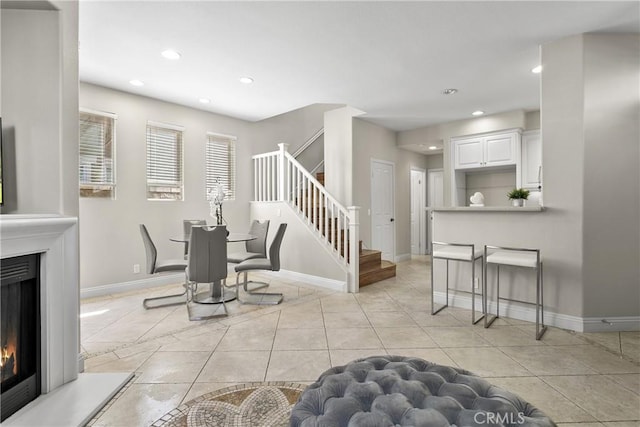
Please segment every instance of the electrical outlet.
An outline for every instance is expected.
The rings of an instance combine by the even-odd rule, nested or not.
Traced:
[[[136,274],[140,273],[140,264],[134,264],[133,267],[133,273]]]
[[[475,289],[479,289],[479,279],[480,278],[476,277],[474,279],[474,287]]]

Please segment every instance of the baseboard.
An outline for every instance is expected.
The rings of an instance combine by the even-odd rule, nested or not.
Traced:
[[[80,289],[80,296],[82,299],[102,296],[130,291],[138,290],[160,286],[183,283],[185,279],[184,273],[178,273],[174,274],[163,274],[132,281],[104,285]]]
[[[260,272],[286,279],[300,281],[305,283],[311,285],[325,289],[341,292],[347,292],[347,285],[345,281],[335,280],[293,271],[283,270],[276,272]]]
[[[405,254],[397,255],[395,258],[395,263],[406,261],[410,261],[411,259],[411,254],[409,253],[410,254]]]
[[[583,318],[584,332],[600,332],[623,331],[640,331],[640,316],[628,316],[624,317],[591,318]]]
[[[173,284],[178,284],[184,281],[184,273],[178,273],[176,274],[170,274],[160,275],[138,280],[118,283],[86,288],[81,289],[80,294],[81,299],[97,297],[131,291]],[[346,282],[285,270],[281,270],[278,272],[263,272],[287,279],[300,281],[315,286],[335,291],[346,292]]]
[[[544,313],[545,323],[547,325],[579,332],[603,332],[626,331],[640,331],[640,316],[636,316],[597,318],[585,318],[552,312],[547,309]],[[534,306],[530,306],[507,301],[500,301],[500,312],[502,316],[526,321],[535,322],[536,311]],[[471,296],[467,294],[456,293],[455,291],[449,291],[449,305],[455,307],[467,309],[471,309]],[[435,297],[434,301],[438,304],[443,304],[447,295],[443,292],[435,292]],[[488,309],[490,313],[495,313],[496,304],[493,300],[489,305]],[[481,301],[481,297],[476,295],[476,307],[480,307]]]

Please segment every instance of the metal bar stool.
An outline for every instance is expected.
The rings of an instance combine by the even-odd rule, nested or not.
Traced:
[[[467,262],[471,263],[471,283],[472,305],[472,324],[476,324],[485,317],[486,311],[484,301],[484,292],[483,290],[482,316],[475,318],[475,295],[476,295],[474,283],[475,277],[475,264],[478,259],[483,260],[483,251],[480,249],[476,250],[474,244],[464,244],[440,242],[432,241],[431,262],[431,313],[433,316],[448,306],[449,300],[449,261]],[[434,259],[442,259],[446,260],[446,303],[435,311],[434,294],[434,282],[433,277],[434,263]],[[484,262],[481,262],[481,268],[484,268]]]
[[[484,306],[487,307],[487,273],[489,264],[494,264],[497,268],[496,314],[493,316],[488,313],[485,315],[484,327],[488,328],[499,315],[499,304],[500,300],[505,300],[534,305],[536,306],[536,340],[540,339],[546,330],[544,323],[543,290],[543,263],[539,249],[515,248],[484,245],[484,278],[483,282],[484,286],[483,290]],[[530,268],[536,269],[536,302],[524,301],[517,300],[500,297],[500,265]]]

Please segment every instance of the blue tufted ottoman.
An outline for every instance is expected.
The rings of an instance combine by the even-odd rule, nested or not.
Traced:
[[[540,411],[514,394],[495,386],[465,370],[435,364],[419,358],[396,356],[375,356],[353,361],[344,366],[331,368],[322,374],[319,379],[305,390],[293,408],[290,420],[291,427],[333,426],[356,427],[379,427],[402,426],[427,427],[454,426],[462,427],[473,426],[555,426],[554,422]]]

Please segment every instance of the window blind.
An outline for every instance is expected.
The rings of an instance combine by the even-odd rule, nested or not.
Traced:
[[[82,111],[79,114],[79,180],[82,196],[86,197],[94,195],[102,197],[109,195],[115,186],[114,159],[114,151],[115,140],[114,135],[115,117],[108,115],[103,115]],[[105,191],[109,194],[95,194],[83,190],[91,190],[95,193]]]
[[[182,200],[183,176],[183,144],[182,131],[171,127],[164,127],[160,125],[152,124],[147,124],[147,193],[148,199],[167,199]]]
[[[236,168],[235,137],[210,133],[207,134],[206,151],[206,194],[217,183],[223,185],[226,195],[224,200],[235,200],[236,186]]]

